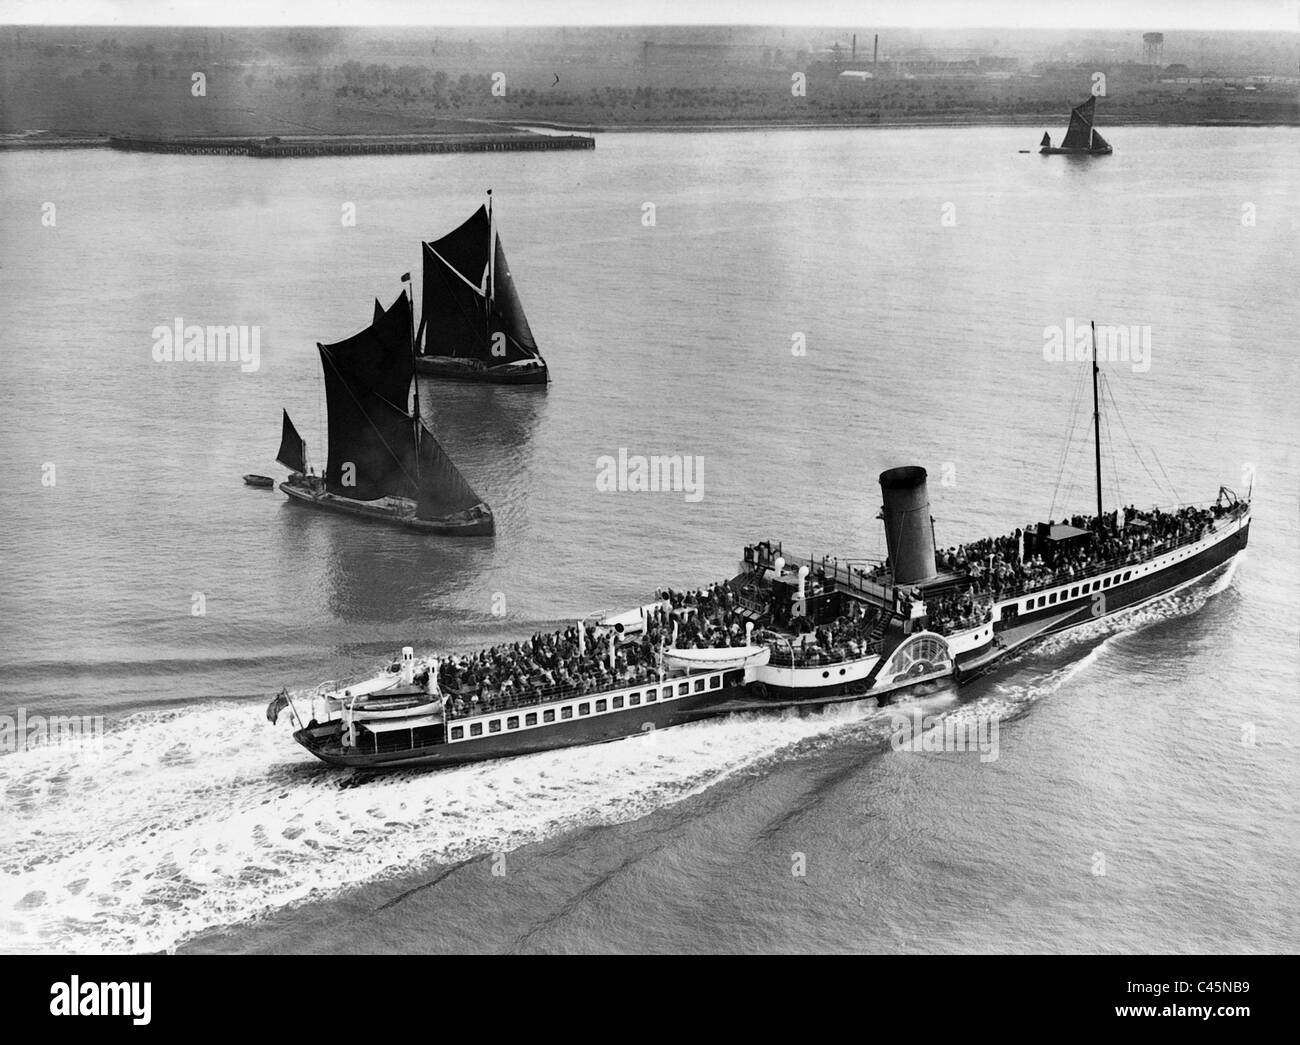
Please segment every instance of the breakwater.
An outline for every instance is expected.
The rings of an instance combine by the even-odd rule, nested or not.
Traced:
[[[389,154],[478,152],[498,152],[593,149],[596,142],[593,137],[578,135],[494,134],[490,135],[414,135],[357,137],[353,136],[244,138],[113,136],[109,139],[109,147],[129,151],[201,155],[239,155],[263,158]]]

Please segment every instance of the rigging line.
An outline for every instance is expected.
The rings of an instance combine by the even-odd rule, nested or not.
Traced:
[[[1073,441],[1074,430],[1076,423],[1076,417],[1078,390],[1077,384],[1072,399],[1062,448],[1058,454],[1057,473],[1052,496],[1049,506],[1049,519],[1053,510],[1059,493],[1070,446]]]
[[[1050,503],[1048,517],[1052,516],[1066,466],[1068,461],[1070,449],[1074,441],[1075,430],[1078,424],[1078,412],[1083,384],[1083,373],[1080,369],[1080,377],[1075,386],[1069,419],[1067,423],[1067,432],[1063,447],[1058,459],[1057,478],[1052,498]]]
[[[1124,433],[1133,449],[1136,456],[1157,492],[1162,495],[1167,491],[1178,504],[1182,502],[1166,472],[1165,477],[1167,485],[1163,486],[1151,471],[1142,455],[1140,450],[1127,427],[1123,414],[1120,410],[1113,391],[1108,381],[1106,383],[1106,393],[1119,420]],[[1152,455],[1163,474],[1164,470],[1159,461],[1158,455],[1152,449]]]
[[[349,384],[338,369],[325,346],[318,346],[321,350],[322,357],[326,359],[362,415],[374,430],[381,443],[388,452],[400,470],[418,493],[419,483],[413,479],[403,463],[393,450],[378,427],[371,418],[353,392]],[[378,400],[391,408],[397,410],[389,402],[376,394]],[[396,411],[403,416],[409,418],[405,411]]]
[[[1109,470],[1110,474],[1112,492],[1115,497],[1115,504],[1122,505],[1123,499],[1119,484],[1117,463],[1118,459],[1114,450],[1111,425],[1107,417],[1102,428],[1109,458],[1112,463]]]
[[[452,272],[481,297],[487,298],[487,295],[483,287],[474,284],[457,269],[442,257],[432,245],[426,243],[425,245],[444,266]],[[485,267],[484,281],[486,282],[486,269]]]
[[[1161,473],[1165,477],[1166,487],[1162,487],[1148,469],[1147,475],[1151,477],[1152,484],[1163,493],[1166,488],[1177,503],[1182,501],[1174,487],[1174,482],[1165,470],[1165,466],[1162,462],[1154,447],[1148,447],[1151,452],[1152,457]],[[1108,389],[1110,396],[1110,402],[1114,403],[1115,411],[1119,418],[1119,424],[1125,426],[1125,434],[1128,434],[1128,427],[1113,390]],[[1164,425],[1152,411],[1145,411],[1145,415],[1153,422],[1154,428],[1159,429]],[[1132,435],[1128,435],[1128,441],[1133,442]],[[1143,406],[1143,402],[1139,399],[1139,406]],[[1148,467],[1143,460],[1143,468]],[[1136,451],[1136,444],[1133,449]]]
[[[1151,453],[1156,465],[1164,477],[1170,492],[1176,503],[1182,503],[1182,500],[1168,475],[1158,454],[1152,446]],[[1148,410],[1145,415],[1155,423],[1154,427],[1158,430],[1163,427],[1154,413]],[[1123,416],[1116,402],[1115,408],[1122,424],[1125,424]],[[1113,390],[1111,396],[1113,403],[1115,400]],[[1143,404],[1140,397],[1139,404]],[[1156,479],[1152,478],[1153,484]]]
[[[450,297],[465,323],[469,326],[471,330],[475,329],[479,321],[479,316],[470,314],[453,292],[455,287],[447,278],[446,272],[442,270],[436,270],[448,291],[447,297]],[[424,305],[424,312],[422,316],[422,323],[427,319],[428,311],[427,301]],[[428,354],[428,336],[426,333],[426,354]],[[437,256],[436,252],[430,246],[429,251]],[[444,262],[443,263],[445,268],[452,268]],[[456,354],[453,347],[452,356]],[[485,302],[485,312],[487,311]],[[438,257],[440,261],[444,260]],[[455,269],[451,269],[454,273]]]

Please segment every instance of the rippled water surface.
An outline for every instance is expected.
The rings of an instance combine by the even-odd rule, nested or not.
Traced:
[[[1300,838],[1296,712],[1298,613],[1297,133],[1292,130],[1114,129],[1115,156],[1087,163],[1017,153],[1034,135],[989,129],[603,135],[593,153],[259,161],[72,151],[0,156],[0,480],[1,484],[0,715],[104,715],[100,757],[48,749],[0,754],[0,942],[6,949],[407,950],[1280,950],[1294,947]],[[1107,365],[1106,496],[1110,503],[1212,499],[1221,482],[1256,496],[1250,547],[1234,568],[1164,601],[1063,638],[967,689],[918,695],[926,712],[999,717],[999,757],[893,752],[888,712],[850,706],[821,717],[743,718],[684,727],[653,738],[451,770],[358,781],[320,766],[261,714],[271,691],[370,672],[403,643],[425,650],[518,637],[591,611],[641,602],[652,589],[731,576],[743,543],[766,536],[841,557],[880,553],[877,472],[904,462],[927,466],[939,542],[943,545],[1092,504],[1085,371],[1043,359],[1044,329],[1088,320],[1150,328],[1150,366]],[[315,344],[352,334],[419,260],[418,243],[460,223],[491,185],[515,280],[555,378],[547,391],[425,385],[426,418],[499,519],[495,539],[457,543],[315,514],[240,483],[243,472],[273,473],[282,404],[323,458],[324,408]],[[154,362],[152,329],[184,322],[260,326],[260,368]],[[596,492],[596,459],[620,450],[702,457],[705,496]]]

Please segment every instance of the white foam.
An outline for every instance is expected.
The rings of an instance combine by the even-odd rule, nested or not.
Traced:
[[[856,725],[878,712],[866,705],[844,705],[817,716],[743,716],[656,732],[644,738],[434,772],[401,772],[358,779],[320,765],[246,703],[213,703],[190,710],[138,714],[106,735],[102,759],[88,761],[50,748],[0,758],[0,782],[8,799],[0,809],[0,947],[9,950],[116,952],[167,949],[208,928],[248,920],[268,911],[413,868],[509,849],[576,826],[631,820],[698,792],[782,747]]]
[[[629,821],[692,795],[790,745],[853,731],[883,737],[890,731],[891,713],[865,704],[836,705],[817,715],[745,715],[662,731],[626,741],[434,772],[405,772],[361,778],[327,769],[292,743],[287,729],[268,726],[258,704],[224,702],[132,716],[110,729],[98,759],[53,746],[0,757],[0,950],[118,952],[168,949],[204,930],[252,919],[266,912],[407,870],[513,848],[582,825]],[[1048,653],[1103,639],[1083,656],[1024,685],[998,685],[973,704],[957,704],[950,686],[913,699],[927,713],[1011,715],[1060,688],[1107,653],[1113,636],[1196,610],[1231,582],[1231,568],[1208,585],[1197,585],[1129,612],[1091,623],[1044,644]]]

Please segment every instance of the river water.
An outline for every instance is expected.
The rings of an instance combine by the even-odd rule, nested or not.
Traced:
[[[103,715],[103,740],[91,751],[46,746],[0,754],[0,946],[7,950],[422,950],[1274,951],[1294,948],[1300,840],[1296,700],[1300,671],[1300,425],[1296,413],[1298,132],[1286,129],[1115,128],[1113,157],[1085,162],[1021,153],[1037,136],[1021,128],[604,134],[594,152],[267,160],[74,151],[0,155],[0,465],[3,580],[0,595],[0,716]],[[734,575],[742,544],[765,537],[841,558],[882,554],[877,473],[900,463],[926,466],[939,543],[947,545],[1093,506],[1087,365],[1044,358],[1050,330],[1093,321],[1130,327],[1150,352],[1106,364],[1103,451],[1108,504],[1212,500],[1221,483],[1255,496],[1251,548],[1229,571],[1142,610],[1057,640],[968,688],[919,698],[926,713],[997,717],[998,757],[893,751],[889,713],[851,706],[820,717],[732,718],[593,749],[361,781],[321,766],[261,713],[270,693],[370,673],[405,643],[425,652],[518,637],[652,594]],[[460,223],[490,188],[519,294],[554,375],[548,390],[422,385],[425,418],[498,517],[495,539],[454,542],[318,514],[241,484],[243,472],[273,474],[282,404],[323,461],[324,402],[315,343],[350,336],[419,264],[419,243]],[[259,366],[154,360],[155,328],[177,322],[257,327]],[[698,457],[703,493],[597,491],[598,458],[620,452]]]

